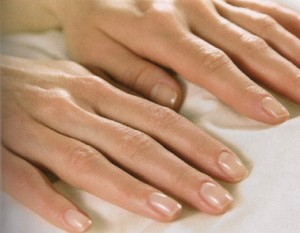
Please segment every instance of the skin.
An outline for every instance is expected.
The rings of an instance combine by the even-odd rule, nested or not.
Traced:
[[[260,12],[242,8],[238,8],[223,1],[174,0],[154,1],[125,1],[121,0],[113,1],[87,1],[77,0],[75,5],[68,1],[51,1],[53,12],[57,17],[65,34],[70,57],[74,60],[90,67],[99,67],[112,76],[119,82],[133,89],[151,100],[151,89],[158,83],[163,83],[178,92],[179,88],[174,79],[163,70],[161,66],[172,70],[189,81],[205,88],[225,103],[241,113],[256,120],[271,124],[281,123],[287,119],[288,114],[277,117],[265,111],[261,102],[264,97],[268,96],[275,100],[272,95],[253,81],[258,82],[300,104],[300,73],[299,69],[300,63],[299,57],[300,51],[299,28],[295,27],[287,30],[282,26],[288,23],[283,22],[285,14],[290,16],[286,18],[293,25],[300,25],[299,14],[288,11],[283,15],[281,7],[272,4],[272,10],[281,16],[281,25],[275,21],[278,17],[273,13],[274,18]],[[180,104],[182,96],[179,92],[175,108]],[[117,59],[106,59],[112,54],[118,54]],[[243,2],[247,8],[247,1],[232,1],[236,4]]]
[[[173,71],[190,81],[205,88],[239,112],[259,121],[271,124],[281,123],[287,119],[287,115],[277,117],[264,110],[261,101],[264,97],[275,98],[254,81],[261,83],[300,104],[299,57],[300,50],[299,33],[299,15],[277,5],[270,5],[256,1],[179,1],[133,1],[67,0],[63,1],[12,0],[4,2],[4,32],[8,33],[23,30],[44,30],[52,28],[63,28],[70,57],[75,61],[85,65],[92,73],[78,64],[62,61],[40,62],[3,56],[1,63],[2,81],[2,125],[3,187],[11,195],[56,226],[68,231],[75,231],[63,220],[67,209],[81,210],[55,190],[42,172],[49,170],[65,181],[133,212],[161,221],[172,221],[178,217],[179,211],[171,216],[162,215],[149,205],[149,195],[154,192],[166,192],[209,214],[225,213],[229,205],[219,209],[207,204],[199,194],[199,186],[208,181],[220,187],[212,177],[228,182],[237,182],[245,177],[235,178],[228,176],[220,167],[218,163],[220,152],[227,151],[234,155],[228,148],[171,110],[120,90],[103,80],[108,78],[101,70],[113,77],[117,81],[148,99],[175,109],[179,108],[183,95],[179,84],[165,68]],[[158,83],[165,84],[177,93],[176,104],[171,106],[151,97],[152,88]],[[14,14],[18,7],[24,9],[18,14]]]
[[[227,151],[233,154],[228,148],[173,111],[122,91],[114,87],[77,64],[65,61],[47,61],[43,62],[4,56],[2,60],[2,126],[3,186],[6,191],[53,224],[70,231],[70,227],[62,221],[64,213],[68,208],[79,209],[57,192],[41,171],[49,170],[62,179],[76,187],[83,189],[97,196],[131,211],[161,221],[172,221],[179,215],[165,216],[156,211],[148,204],[149,195],[159,189],[180,198],[195,207],[210,214],[219,214],[227,211],[228,205],[220,209],[212,207],[201,198],[198,192],[201,183],[209,181],[219,186],[208,174],[228,182],[236,182],[243,178],[236,179],[225,174],[218,164],[218,158],[221,151]],[[191,167],[182,160],[192,162],[197,169]],[[176,152],[177,157],[171,151]]]

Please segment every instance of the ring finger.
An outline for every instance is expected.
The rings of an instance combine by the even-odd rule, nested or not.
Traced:
[[[208,176],[196,170],[188,165],[163,147],[149,136],[137,130],[132,129],[119,123],[100,117],[93,113],[85,110],[74,104],[64,99],[60,101],[60,106],[57,106],[58,100],[48,100],[50,107],[45,110],[37,106],[32,114],[37,120],[58,132],[67,136],[74,138],[91,146],[101,151],[112,161],[152,185],[179,197],[194,206],[208,213],[215,214],[223,213],[228,207],[232,200],[228,192],[219,185]],[[108,95],[104,91],[98,92],[99,88],[94,84],[94,89],[101,95]],[[128,99],[123,101],[123,105],[118,107],[124,108],[124,103],[134,100]],[[91,170],[97,170],[95,165],[93,165]],[[212,167],[219,166],[217,162]],[[95,182],[91,187],[97,187]],[[95,163],[89,159],[91,165]],[[227,176],[228,181],[233,179]],[[208,161],[214,161],[214,157]],[[217,169],[221,174],[221,168]],[[86,183],[93,183],[92,180]],[[97,99],[102,98],[93,96]]]
[[[4,129],[5,137],[5,145],[20,154],[23,158],[47,168],[59,177],[74,186],[85,190],[103,199],[128,210],[160,221],[170,221],[175,219],[180,213],[181,207],[176,201],[160,192],[156,189],[134,178],[110,162],[98,151],[92,147],[75,139],[67,137],[29,119],[22,129],[15,124],[10,123],[14,121],[6,122],[8,130]],[[64,215],[63,211],[56,211],[57,219],[52,219],[48,212],[37,212],[56,225],[61,226],[58,221],[60,216]],[[16,136],[14,132],[18,132],[19,143],[17,145],[13,140]],[[45,190],[44,195],[50,196]],[[32,203],[27,205],[32,208]]]

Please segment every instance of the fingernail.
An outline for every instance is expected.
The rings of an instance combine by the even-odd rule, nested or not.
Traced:
[[[233,200],[232,196],[223,188],[220,186],[210,182],[206,182],[202,184],[200,189],[200,193],[204,200],[209,204],[214,207],[222,210],[223,209],[229,205]]]
[[[273,116],[277,118],[281,118],[289,116],[289,113],[284,106],[283,106],[277,101],[274,98],[270,97],[264,97],[261,102],[263,107],[267,113],[268,113]]]
[[[91,226],[92,222],[89,218],[80,212],[74,209],[69,209],[69,210],[65,212],[65,219],[68,224],[77,231],[80,232],[84,232]]]
[[[152,100],[155,102],[167,107],[174,108],[174,106],[176,102],[178,96],[176,91],[172,89],[169,85],[161,83],[157,83],[152,89],[150,96],[151,100]]]
[[[159,212],[166,216],[171,217],[175,215],[180,211],[181,211],[182,207],[180,204],[173,199],[161,193],[155,192],[151,194],[149,199],[152,206]]]
[[[241,180],[247,176],[248,172],[246,168],[243,164],[238,158],[237,156],[231,153],[227,152],[221,152],[218,163],[223,171],[229,176],[237,181]]]

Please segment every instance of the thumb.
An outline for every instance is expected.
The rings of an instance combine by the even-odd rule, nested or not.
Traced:
[[[97,67],[104,71],[116,81],[122,84],[126,87],[136,92],[142,96],[154,102],[167,107],[178,110],[182,102],[182,88],[178,81],[170,74],[165,70],[157,65],[138,56],[122,45],[103,34],[98,33],[98,41],[101,41],[101,45],[93,47],[93,51],[90,52],[88,56],[75,56],[74,59],[89,67]]]

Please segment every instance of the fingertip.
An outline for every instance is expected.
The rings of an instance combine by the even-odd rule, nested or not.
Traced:
[[[178,84],[167,82],[158,82],[152,87],[149,98],[154,102],[166,107],[170,108],[174,110],[178,110],[180,108],[182,101],[182,92],[181,88]]]
[[[241,99],[242,102],[241,107],[241,113],[243,113],[249,117],[255,120],[266,124],[273,125],[279,124],[285,122],[289,117],[289,113],[287,109],[277,100],[272,95],[262,88],[257,85],[251,85],[245,89],[244,94]]]
[[[4,189],[7,192],[25,206],[52,224],[60,228],[69,232],[84,232],[90,228],[91,224],[91,220],[85,215],[78,211],[76,206],[61,194],[57,192],[44,174],[31,164],[21,158],[16,156],[12,152],[2,147],[2,152],[4,157],[5,169],[4,174],[5,172]]]
[[[80,233],[85,232],[90,229],[90,228],[92,224],[92,220],[84,214],[79,211],[76,209],[68,209],[64,214],[64,219],[67,224],[72,228],[73,228],[75,232],[79,232]]]
[[[227,178],[226,180],[232,183],[235,183],[243,180],[247,177],[249,173],[247,169],[240,159],[234,154],[226,151],[222,151],[219,156],[218,163],[221,169],[229,178],[229,181]]]
[[[277,124],[282,123],[288,119],[289,117],[289,113],[287,109],[274,98],[269,96],[264,96],[261,101],[261,105],[264,110],[269,116],[273,118],[273,120],[267,123],[273,124]]]
[[[206,181],[208,182],[203,182],[200,187],[199,193],[201,197],[206,205],[205,210],[208,213],[212,215],[219,215],[224,213],[230,209],[233,201],[233,198],[228,191],[223,188],[223,187],[219,185],[214,182]]]
[[[158,192],[154,192],[150,194],[149,199],[150,206],[159,214],[159,216],[157,220],[163,222],[169,222],[173,221],[178,218],[182,210],[182,206],[175,200],[162,193]]]
[[[178,98],[178,93],[171,87],[167,84],[163,83],[159,83],[155,84],[151,91],[150,98],[153,101],[164,106],[168,107],[172,109],[174,108]]]

